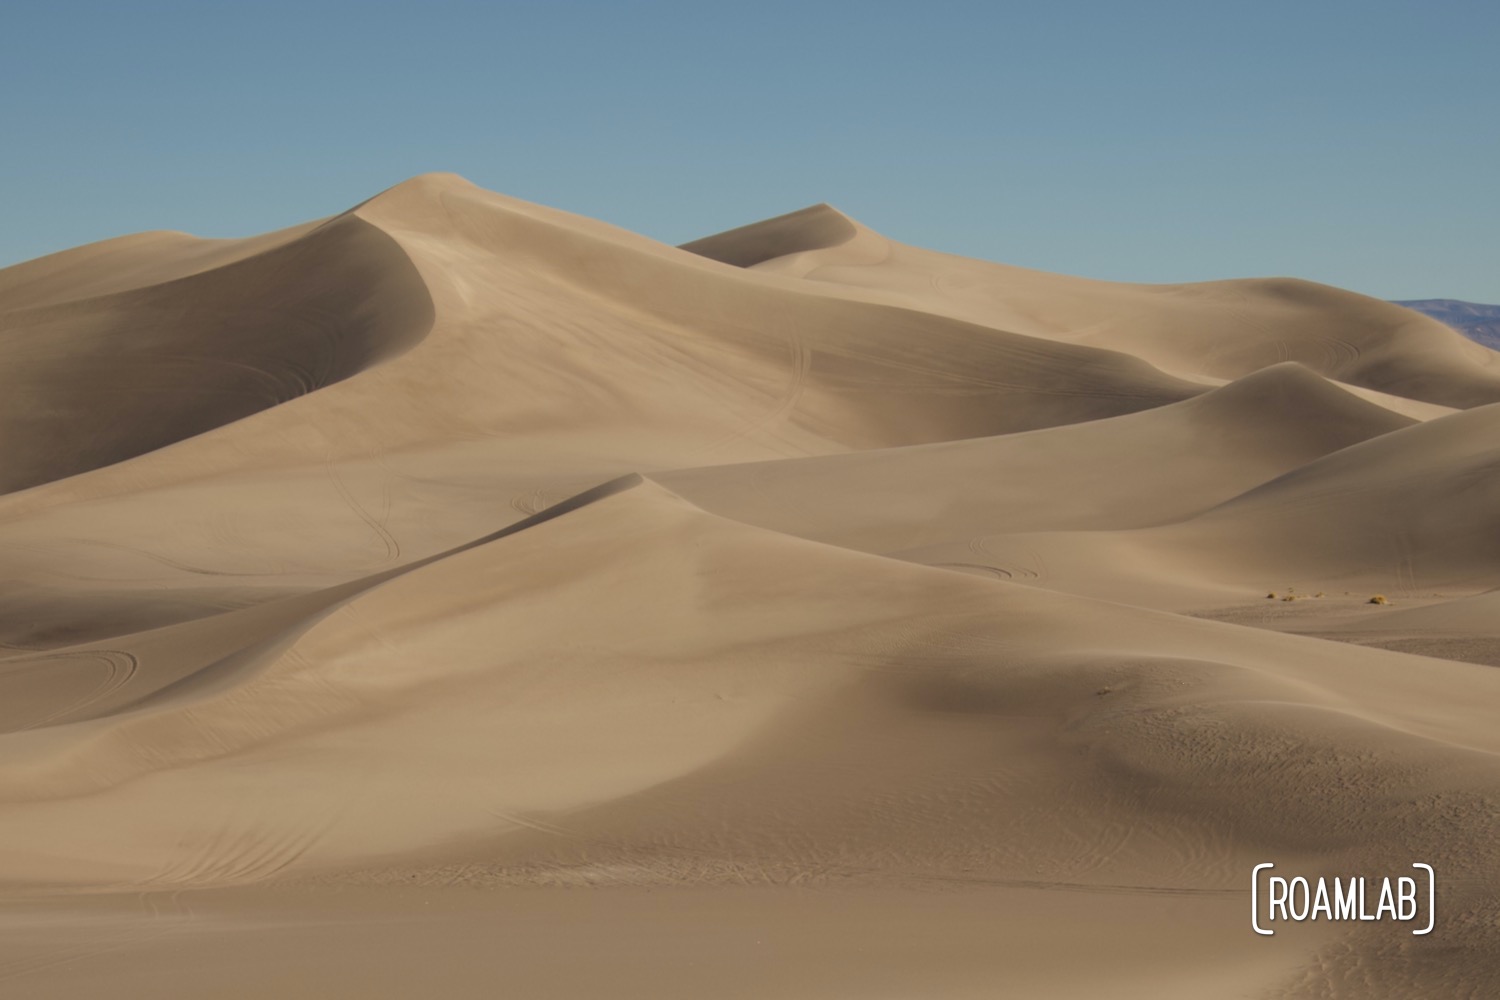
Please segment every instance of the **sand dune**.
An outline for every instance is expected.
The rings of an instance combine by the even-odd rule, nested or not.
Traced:
[[[1378,627],[1382,629],[1420,634],[1435,631],[1446,633],[1468,634],[1500,638],[1500,591],[1488,591],[1481,594],[1456,599],[1436,605],[1395,610],[1377,619],[1360,623],[1365,628]]]
[[[1294,363],[1274,366],[1184,402],[1121,417],[985,439],[664,473],[660,480],[709,509],[737,519],[820,541],[880,553],[1001,532],[1131,528],[1172,522],[1202,512],[1246,490],[1346,446],[1408,426],[1414,421],[1359,399]]]
[[[890,302],[1032,336],[1125,351],[1183,377],[1235,378],[1274,363],[1295,361],[1331,378],[1429,403],[1465,407],[1500,401],[1500,371],[1493,352],[1477,346],[1443,324],[1394,304],[1301,280],[1267,279],[1147,286],[1092,281],[951,256],[891,242],[823,204],[684,246],[713,258],[855,291],[868,300]]]
[[[89,464],[153,447],[149,455],[0,499],[0,543],[14,546],[17,564],[1,585],[16,611],[0,620],[0,641],[28,648],[151,628],[287,592],[351,580],[389,561],[425,556],[494,529],[497,494],[515,517],[620,474],[973,437],[1132,412],[1189,397],[1204,390],[1125,355],[992,331],[918,312],[822,296],[774,279],[760,279],[606,226],[482,191],[456,177],[436,176],[407,181],[314,232],[377,226],[426,282],[415,290],[381,279],[382,295],[404,295],[402,309],[432,311],[428,332],[365,373],[285,400],[231,396],[154,348],[141,356],[151,378],[181,378],[202,406],[191,418],[223,423],[207,431],[170,407],[127,442],[108,443],[134,426],[113,410],[89,449],[60,450],[46,421],[22,438],[22,463]],[[101,378],[84,358],[81,375],[55,392],[88,394]],[[270,258],[254,256],[186,280],[201,282]],[[171,283],[128,295],[200,295]],[[165,437],[205,430],[164,449]],[[289,380],[308,367],[299,361],[285,368]],[[143,390],[130,405],[156,406]],[[226,364],[227,379],[251,375]]]
[[[126,261],[123,251],[74,252],[50,259],[51,267],[23,266],[0,285],[5,337],[0,343],[0,436],[0,490],[17,490],[131,458],[343,380],[420,340],[432,318],[421,281],[394,241],[356,218],[344,217],[284,240],[256,241],[234,255],[210,244],[198,255],[184,254],[178,241],[144,241]],[[54,290],[81,270],[98,268],[107,274],[67,299]]]
[[[1496,495],[1500,455],[1493,443],[1500,428],[1500,407],[1488,406],[1395,431],[1322,457],[1195,516],[1169,525],[1134,531],[1033,534],[996,533],[973,540],[963,551],[983,553],[974,562],[1009,576],[1035,579],[1044,574],[1048,588],[1173,609],[1196,609],[1263,596],[1267,591],[1342,592],[1405,598],[1460,597],[1500,585],[1500,499]],[[941,561],[961,550],[951,543],[900,553],[922,562]]]
[[[0,271],[4,489],[0,523],[0,991],[18,996],[165,995],[406,995],[717,996],[1463,996],[1500,989],[1496,635],[1500,374],[1494,355],[1409,312],[1336,290],[1287,280],[1136,287],[1050,275],[907,248],[822,205],[676,247],[430,174],[323,221],[237,242],[158,233],[112,240]],[[1261,939],[1248,926],[1250,868],[1266,860],[1309,873],[1405,874],[1416,859],[1439,871],[1439,925],[1428,939],[1391,924],[1310,925]]]

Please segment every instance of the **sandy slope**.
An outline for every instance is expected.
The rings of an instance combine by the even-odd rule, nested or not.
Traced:
[[[1335,290],[1283,281],[1144,288],[1045,275],[902,247],[823,205],[677,248],[432,175],[408,182],[332,219],[246,241],[131,236],[0,271],[0,350],[8,359],[0,530],[0,990],[18,996],[494,995],[743,996],[1456,996],[1500,989],[1496,913],[1500,674],[1488,665],[1500,538],[1500,366],[1412,314]],[[1249,869],[1263,859],[1311,872],[1397,872],[1422,859],[1440,870],[1441,925],[1427,940],[1384,926],[1313,927],[1266,941],[1247,928]]]
[[[1295,361],[1334,379],[1431,403],[1462,407],[1500,400],[1500,369],[1495,355],[1437,321],[1394,304],[1307,282],[1281,278],[1174,285],[1124,285],[1051,274],[950,256],[893,242],[845,217],[830,206],[822,205],[685,245],[712,258],[861,292],[871,300],[892,302],[1034,336],[1125,351],[1183,376],[1233,378],[1278,362]]]
[[[710,509],[784,532],[882,554],[945,541],[962,541],[997,532],[1129,528],[1179,521],[1341,448],[1409,426],[1413,421],[1356,397],[1294,363],[1263,370],[1189,400],[1140,413],[1056,428],[967,441],[665,473],[661,481]]]
[[[1494,443],[1500,430],[1500,407],[1486,406],[1383,435],[1317,459],[1199,515],[1160,527],[1130,531],[989,534],[972,540],[962,550],[982,555],[975,561],[1004,574],[1027,576],[1050,588],[1174,609],[1197,608],[1274,591],[1379,593],[1389,598],[1463,596],[1500,586],[1500,451]],[[902,552],[902,556],[929,563],[961,551],[950,542]]]
[[[357,373],[419,340],[433,317],[420,280],[394,241],[373,226],[347,215],[313,229],[300,228],[280,239],[252,240],[232,254],[209,240],[203,249],[166,238],[133,242],[128,248],[72,251],[8,270],[0,284],[0,320],[6,332],[0,353],[0,490],[16,490],[126,459],[271,407]],[[77,282],[77,273],[107,272],[64,300],[56,289]],[[128,250],[143,257],[159,248],[166,261],[122,260]]]

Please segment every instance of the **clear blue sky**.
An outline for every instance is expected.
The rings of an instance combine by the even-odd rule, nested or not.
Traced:
[[[1153,282],[1292,273],[1388,298],[1442,296],[1500,303],[1500,2],[1404,2],[878,2],[350,3],[310,2],[75,3],[8,0],[0,8],[0,265],[132,230],[179,229],[210,236],[246,235],[337,212],[414,173],[448,169],[504,193],[597,217],[672,243],[826,200],[895,239],[963,254],[1087,276]]]

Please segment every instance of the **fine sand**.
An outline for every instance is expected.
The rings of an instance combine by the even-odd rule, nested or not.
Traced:
[[[406,182],[338,216],[243,241],[149,232],[0,270],[0,997],[785,997],[1481,997],[1500,991],[1500,356],[1411,310],[1290,278],[1143,287],[1052,275],[901,246],[823,205],[676,247],[432,174]],[[1429,937],[1389,924],[1308,924],[1262,938],[1249,927],[1251,867],[1265,861],[1308,874],[1406,875],[1419,860],[1438,872],[1438,925]]]

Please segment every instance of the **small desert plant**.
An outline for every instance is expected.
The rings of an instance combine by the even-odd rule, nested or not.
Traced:
[[[1368,602],[1369,604],[1380,605],[1386,605],[1390,603],[1384,594],[1376,594],[1371,597]]]
[[[1267,599],[1273,600],[1277,599],[1278,595],[1276,592],[1272,591],[1266,595]]]
[[[1320,591],[1315,594],[1315,598],[1322,598],[1325,596],[1324,592]]]
[[[1297,600],[1297,595],[1293,594],[1289,594],[1282,598],[1282,601],[1287,602],[1291,602]]]

